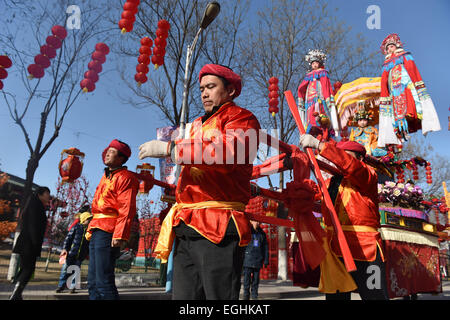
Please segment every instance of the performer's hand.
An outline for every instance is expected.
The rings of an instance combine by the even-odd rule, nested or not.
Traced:
[[[60,254],[60,257],[67,255],[67,250],[63,249]]]
[[[311,148],[317,149],[319,148],[320,140],[309,134],[303,134],[305,135],[301,135],[300,138],[299,144],[302,148],[306,148],[310,147]]]
[[[111,247],[118,247],[122,250],[126,245],[127,241],[126,240],[118,239],[113,239],[111,243]]]
[[[142,158],[150,157],[157,158],[166,157],[170,155],[170,143],[162,141],[156,140],[152,140],[142,144],[139,148],[140,152],[139,153],[139,159],[144,159]]]

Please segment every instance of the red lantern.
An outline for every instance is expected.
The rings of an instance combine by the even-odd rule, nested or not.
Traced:
[[[139,194],[148,194],[149,192],[152,188],[154,184],[153,181],[155,167],[147,163],[142,163],[144,164],[136,166],[136,171],[141,181],[139,187]]]
[[[108,46],[104,43],[97,43],[95,47],[95,51],[101,52],[104,56],[105,55],[109,54],[110,50]]]
[[[51,28],[51,30],[52,34],[58,37],[58,38],[62,40],[66,38],[67,34],[67,33],[66,29],[62,26],[56,25]]]
[[[35,56],[34,60],[36,64],[40,65],[44,69],[49,67],[51,63],[50,59],[46,56],[42,54],[39,54]]]
[[[150,47],[146,46],[141,46],[139,50],[140,55],[141,54],[145,54],[150,56],[152,52]]]
[[[149,67],[147,65],[143,64],[138,64],[136,68],[137,73],[142,73],[147,74],[149,71]]]
[[[8,74],[8,73],[4,68],[0,68],[0,79],[3,79],[7,78]]]
[[[47,37],[46,40],[47,45],[48,45],[56,49],[57,49],[61,48],[62,44],[62,43],[61,39],[56,36],[52,35]]]
[[[139,86],[144,83],[147,82],[148,78],[147,78],[146,74],[142,73],[138,73],[135,75],[135,79]]]
[[[142,41],[140,41],[142,46],[152,47],[151,46],[153,45],[153,41],[148,37],[145,37],[140,40]]]
[[[91,70],[95,71],[96,73],[100,73],[102,70],[102,65],[99,61],[93,60],[91,61],[90,61],[88,65],[88,69]]]
[[[59,165],[59,170],[61,178],[63,183],[72,183],[81,176],[83,165],[83,161],[85,154],[81,152],[76,148],[70,148],[62,151],[61,155],[61,159]]]
[[[167,20],[161,19],[163,20],[158,21],[158,28],[162,30],[170,30],[170,24]]]
[[[85,72],[84,75],[85,78],[88,79],[92,80],[94,83],[98,81],[99,80],[99,76],[98,75],[95,71],[91,70],[89,70]]]
[[[167,42],[165,38],[157,38],[154,40],[155,46],[162,47],[166,48]]]
[[[90,79],[84,78],[80,83],[80,87],[82,88],[83,92],[91,92],[95,90],[95,83]]]
[[[149,65],[148,64],[150,63],[150,59],[149,55],[145,54],[141,54],[138,58],[138,62],[141,64]]]
[[[134,16],[138,11],[138,4],[130,2],[127,1],[124,5],[123,8],[124,11],[129,11],[133,13]]]
[[[91,57],[93,58],[91,59],[99,62],[99,63],[103,64],[106,60],[106,55],[99,51],[94,51],[94,52]]]
[[[39,65],[35,64],[30,64],[27,69],[30,75],[30,78],[37,78],[39,79],[43,77],[45,73],[43,68]]]
[[[44,56],[45,54],[48,58],[53,59],[55,56],[56,58],[56,49],[48,45],[43,45],[44,46],[41,46],[40,51]]]
[[[4,86],[3,82],[0,80],[0,90],[2,90]]]
[[[0,55],[0,67],[3,68],[10,68],[12,66],[12,62],[10,58],[8,56],[4,55]]]
[[[155,70],[156,69],[160,66],[164,64],[164,58],[161,56],[157,56],[153,55],[151,61],[155,66]]]

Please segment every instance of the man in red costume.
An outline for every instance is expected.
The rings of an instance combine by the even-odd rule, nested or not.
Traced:
[[[174,237],[176,237],[173,272],[173,299],[214,299],[227,300],[239,298],[240,282],[245,247],[251,239],[250,223],[243,211],[250,198],[250,182],[254,160],[258,146],[258,138],[259,122],[251,112],[236,105],[232,100],[240,94],[242,85],[240,76],[228,68],[220,65],[208,64],[201,69],[199,76],[201,97],[205,111],[205,115],[195,120],[189,132],[189,137],[168,143],[156,140],[149,141],[140,146],[140,159],[147,157],[163,157],[172,154],[175,162],[183,165],[176,191],[176,203],[164,220],[156,251],[163,260],[168,258]]]
[[[107,166],[95,193],[92,205],[93,218],[90,223],[85,237],[90,240],[89,249],[89,260],[88,279],[89,299],[94,300],[115,300],[119,298],[114,276],[115,261],[120,252],[121,247],[124,247],[130,235],[130,231],[133,219],[136,213],[136,197],[140,183],[134,173],[126,169],[125,163],[131,155],[131,150],[127,144],[115,139],[109,145],[102,153],[103,162]]]
[[[310,147],[318,150],[321,156],[334,163],[344,176],[333,176],[330,182],[329,192],[334,202],[334,206],[356,265],[357,271],[350,273],[358,288],[359,293],[362,299],[387,299],[384,259],[382,248],[382,241],[378,229],[380,225],[380,217],[378,209],[378,178],[374,169],[362,161],[366,153],[365,147],[355,141],[327,142],[322,142],[309,134],[305,134],[300,137],[300,144],[303,148]],[[342,256],[339,246],[337,236],[333,229],[332,224],[327,214],[324,214],[324,221],[327,228],[327,237],[330,241],[332,253],[338,256]],[[326,288],[330,282],[326,279],[322,279],[323,292],[327,293],[327,299],[350,299],[350,292],[343,289],[335,289],[343,286],[337,285],[334,289]],[[331,278],[332,273],[328,273]]]

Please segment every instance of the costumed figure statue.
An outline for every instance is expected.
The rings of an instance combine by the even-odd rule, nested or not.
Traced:
[[[366,150],[366,154],[371,155],[375,157],[379,157],[384,156],[388,153],[386,150],[377,147],[378,137],[378,132],[377,128],[369,124],[373,117],[370,112],[363,109],[358,110],[354,116],[354,122],[356,122],[359,127],[352,128],[349,141],[355,141],[359,143],[364,146]]]
[[[339,130],[336,109],[334,102],[333,90],[328,77],[328,72],[324,67],[324,63],[326,60],[326,54],[319,50],[310,50],[305,57],[305,59],[309,64],[312,70],[305,77],[298,88],[298,102],[300,114],[306,121],[306,131],[308,134],[313,126],[319,127],[320,125],[316,120],[315,113],[326,115],[328,119],[331,119],[332,126],[336,135]]]
[[[424,135],[431,131],[440,131],[440,125],[436,110],[410,52],[405,51],[398,35],[396,34],[390,34],[384,40],[380,48],[385,57],[382,73],[381,82],[380,105],[379,132],[378,146],[383,147],[387,144],[401,144],[401,140],[407,140],[409,133],[413,133],[421,129]]]

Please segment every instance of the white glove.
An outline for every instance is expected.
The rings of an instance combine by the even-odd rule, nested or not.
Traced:
[[[302,148],[306,148],[308,147],[312,148],[317,149],[319,148],[320,140],[309,134],[305,134],[300,136],[300,141],[299,143]]]
[[[142,144],[139,148],[139,159],[143,160],[141,159],[148,157],[159,158],[166,157],[170,155],[170,144],[171,143],[157,140],[152,140]]]

